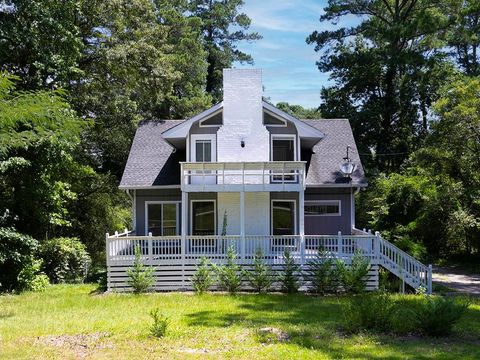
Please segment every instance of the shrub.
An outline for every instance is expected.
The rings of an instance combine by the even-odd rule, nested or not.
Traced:
[[[251,287],[258,293],[265,292],[269,290],[275,280],[274,274],[270,266],[266,264],[263,258],[263,253],[261,249],[257,249],[255,253],[253,264],[251,271],[245,271],[244,273]]]
[[[41,260],[34,260],[34,261],[26,265],[21,271],[18,276],[18,291],[44,291],[49,284],[49,278],[44,274],[40,272],[41,264]]]
[[[10,291],[21,290],[22,285],[19,282],[19,276],[23,269],[34,266],[35,259],[34,256],[38,248],[38,241],[31,237],[17,232],[12,228],[0,228],[0,291]]]
[[[332,258],[328,258],[328,255],[325,251],[319,250],[315,258],[308,263],[308,270],[306,274],[306,279],[309,279],[311,282],[311,288],[313,292],[319,294],[323,294],[331,292],[335,292],[338,282],[337,276],[337,272],[334,266],[334,261]]]
[[[155,337],[160,338],[165,336],[166,334],[169,323],[169,319],[165,316],[161,314],[158,308],[154,308],[156,309],[151,310],[150,315],[153,319],[153,323],[150,328],[150,333]]]
[[[80,282],[84,280],[86,276],[88,265],[90,262],[90,257],[86,250],[86,246],[76,238],[52,238],[43,242],[40,247],[40,255],[43,260],[42,269],[53,283],[59,283],[66,282],[71,283]]]
[[[348,268],[343,261],[339,260],[336,261],[336,267],[340,281],[346,292],[349,293],[359,294],[365,291],[367,278],[366,277],[370,269],[370,263],[369,259],[365,257],[359,252],[355,252],[351,260],[351,264]]]
[[[363,330],[378,331],[390,331],[392,327],[392,322],[396,310],[396,306],[395,302],[391,296],[385,293],[371,293],[352,297],[350,301],[348,302],[344,311],[344,329],[349,332],[358,332]]]
[[[226,264],[221,265],[217,265],[214,267],[218,277],[219,285],[231,294],[235,294],[240,290],[242,281],[242,277],[240,265],[236,264],[236,260],[237,256],[233,246],[230,246],[227,251],[227,260]]]
[[[280,279],[282,286],[282,290],[287,293],[294,293],[298,292],[299,287],[300,287],[298,279],[300,275],[300,266],[296,264],[294,259],[291,255],[290,250],[285,250],[284,255],[284,268],[282,273]]]
[[[136,294],[144,293],[152,286],[154,282],[154,278],[153,273],[156,270],[152,267],[148,267],[143,264],[141,257],[141,251],[139,246],[135,246],[135,259],[132,267],[127,270],[127,274],[129,278],[127,282],[133,288],[133,292]]]
[[[208,263],[208,260],[204,257],[202,257],[199,263],[196,268],[196,271],[192,277],[191,281],[194,289],[197,293],[201,294],[207,291],[214,283],[213,272]]]
[[[428,296],[419,308],[418,308],[416,313],[417,325],[422,334],[436,337],[441,336],[449,335],[452,331],[453,326],[457,323],[468,308],[470,304],[469,301],[463,300],[456,301],[454,298],[446,298],[438,296]]]

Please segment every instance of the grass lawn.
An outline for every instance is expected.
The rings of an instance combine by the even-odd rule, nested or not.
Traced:
[[[137,296],[126,294],[96,294],[92,285],[58,285],[50,287],[45,293],[29,293],[13,296],[0,296],[0,359],[76,359],[80,358],[121,359],[137,358],[152,359],[214,358],[253,359],[257,358],[278,359],[328,359],[332,358],[361,359],[480,359],[480,301],[476,300],[455,330],[455,334],[449,338],[437,339],[422,339],[414,337],[395,338],[390,336],[366,335],[346,336],[337,330],[342,317],[342,298],[280,295],[239,295],[209,294],[201,296],[181,293],[151,294]],[[171,320],[168,335],[162,339],[150,337],[148,328],[151,322],[148,312],[158,306]],[[285,341],[265,342],[258,329],[264,327],[271,327],[282,331],[289,338]]]

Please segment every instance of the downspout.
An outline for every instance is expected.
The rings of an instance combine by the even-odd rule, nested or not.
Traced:
[[[357,187],[355,191],[356,192],[353,192],[353,188],[351,185],[351,226],[352,232],[354,228],[355,230],[355,197],[359,192],[362,189],[359,187]]]
[[[126,189],[126,193],[132,203],[132,230],[134,233],[136,226],[136,190],[133,190],[133,197],[129,189]]]

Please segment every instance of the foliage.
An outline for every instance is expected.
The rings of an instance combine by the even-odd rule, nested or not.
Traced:
[[[423,334],[436,337],[443,336],[451,334],[453,326],[458,323],[461,317],[463,316],[470,305],[470,302],[465,300],[458,301],[454,298],[437,297],[426,297],[422,305],[416,312],[416,319],[417,325]]]
[[[344,289],[348,293],[358,294],[365,291],[367,279],[367,275],[370,269],[370,263],[369,259],[363,256],[360,252],[356,251],[351,260],[350,266],[346,266],[344,262],[339,259],[335,262],[336,268],[340,282]]]
[[[339,280],[338,277],[338,273],[335,267],[335,262],[333,258],[329,257],[329,253],[320,249],[313,260],[309,261],[307,265],[308,267],[305,278],[310,280],[313,293],[324,295],[323,294],[336,292]]]
[[[155,280],[153,275],[155,268],[149,266],[145,266],[142,261],[142,253],[141,248],[137,245],[135,248],[135,259],[132,266],[127,270],[127,274],[129,278],[127,282],[133,289],[133,294],[140,294],[146,292],[153,285]]]
[[[392,321],[396,313],[396,305],[393,297],[385,293],[379,293],[363,294],[358,296],[354,296],[347,304],[343,312],[344,314],[344,321],[343,326],[346,331],[354,333],[364,330],[384,332],[390,332],[392,329]]]
[[[201,27],[202,40],[204,48],[207,54],[208,70],[206,80],[206,91],[213,96],[215,102],[221,101],[222,79],[223,69],[232,67],[234,62],[247,63],[253,63],[252,57],[238,49],[237,44],[243,41],[251,42],[262,38],[257,32],[247,32],[252,20],[245,13],[241,13],[240,8],[244,5],[244,0],[189,0],[189,4],[188,9],[193,17],[199,18],[202,22]]]
[[[284,250],[284,265],[283,270],[280,276],[280,280],[283,291],[290,294],[298,292],[300,285],[298,280],[300,273],[300,266],[295,263],[295,259],[292,256],[290,250]]]
[[[38,248],[38,241],[31,237],[17,232],[16,229],[0,227],[0,292],[9,291],[22,290],[22,286],[29,286],[24,282],[30,282],[32,278],[30,275],[35,272],[34,270],[36,262],[34,255]],[[22,279],[19,279],[19,277],[23,270]]]
[[[166,335],[169,323],[169,319],[165,316],[161,314],[159,309],[157,308],[154,309],[150,311],[150,315],[153,319],[153,323],[150,328],[150,332],[152,336],[159,338],[163,337]]]
[[[90,256],[86,250],[85,245],[76,238],[55,238],[42,241],[39,251],[39,256],[43,259],[42,266],[42,270],[50,279],[51,283],[70,282],[81,282],[85,278],[90,260]]]
[[[237,255],[233,244],[227,249],[226,263],[221,265],[213,265],[218,278],[219,285],[231,294],[236,294],[240,290],[242,281],[242,274],[241,267],[236,263]]]
[[[21,291],[32,291],[36,292],[40,291],[44,291],[50,283],[47,275],[41,273],[41,268],[42,260],[35,260],[23,267],[18,276],[18,289]]]
[[[192,277],[191,280],[194,289],[197,293],[202,294],[207,291],[214,284],[213,271],[208,262],[207,257],[202,257],[199,262],[199,263],[196,267],[196,271]]]
[[[276,104],[277,108],[299,119],[317,119],[321,118],[321,113],[320,115],[319,109],[311,108],[305,108],[299,105],[293,105],[286,102],[280,102]]]
[[[274,273],[271,268],[271,266],[266,263],[264,259],[264,255],[262,249],[258,248],[255,253],[255,254],[251,270],[244,270],[244,276],[248,281],[251,287],[258,293],[267,292],[275,281],[275,277]]]

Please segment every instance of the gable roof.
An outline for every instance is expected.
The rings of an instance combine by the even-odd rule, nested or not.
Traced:
[[[316,120],[298,120],[308,126],[316,129],[325,135],[313,148],[313,153],[307,155],[307,167],[306,186],[328,187],[329,186],[362,187],[367,185],[363,169],[349,122],[345,119],[320,119]],[[185,152],[176,150],[162,137],[162,133],[186,122],[185,120],[148,120],[140,123],[136,132],[120,185],[120,189],[139,188],[149,188],[153,186],[180,185],[180,161],[186,161]],[[348,145],[351,147],[350,156],[356,165],[351,184],[346,182],[339,170]]]

